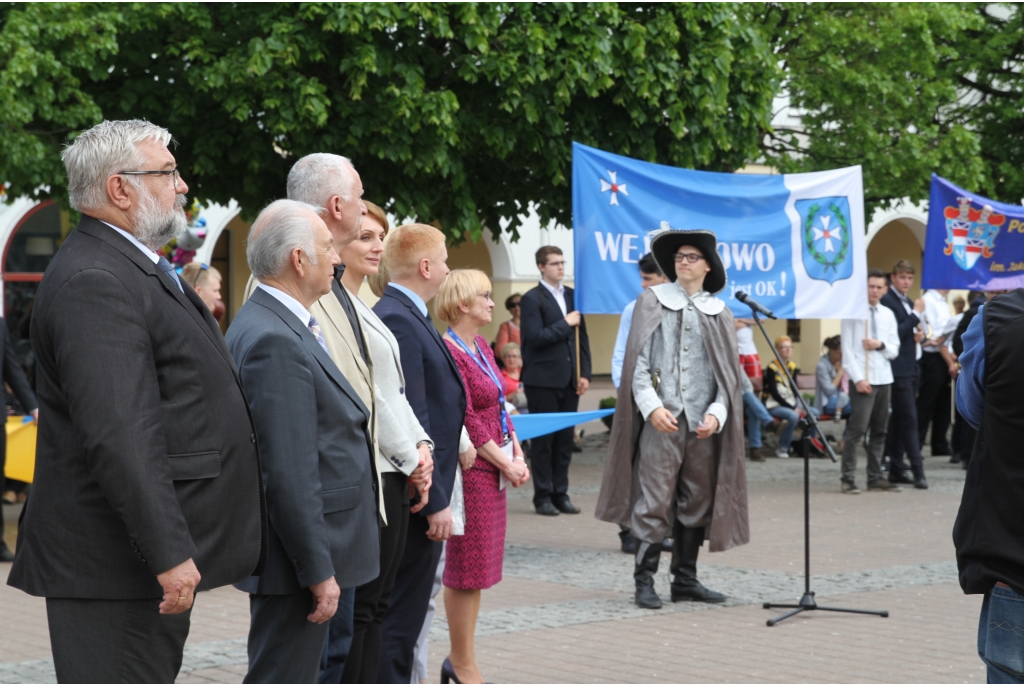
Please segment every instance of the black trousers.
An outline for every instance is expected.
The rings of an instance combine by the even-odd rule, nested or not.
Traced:
[[[557,505],[568,499],[568,473],[572,455],[574,427],[570,427],[554,433],[530,439],[531,478],[534,486],[534,505],[538,506],[546,502],[551,502]],[[529,386],[524,386],[530,413],[577,412],[579,397],[576,393],[574,386],[558,389]]]
[[[929,423],[932,425],[931,446],[933,455],[951,455],[950,445],[947,436],[951,421],[951,380],[946,362],[939,353],[924,352],[921,359],[918,363],[920,372],[917,405],[919,445],[924,445]]]
[[[173,683],[180,670],[184,645],[189,632],[191,610],[177,615],[161,615],[158,608],[162,599],[118,600],[47,598],[46,603],[50,639],[57,680],[61,683]]]
[[[407,495],[408,478],[402,473],[388,472],[381,475],[385,513],[389,524],[381,529],[381,542],[380,575],[375,579],[357,588],[355,594],[353,639],[342,677],[341,683],[377,683],[382,647],[383,619],[389,607],[408,532],[410,500]]]
[[[444,543],[431,541],[426,535],[429,525],[425,516],[414,514],[409,516],[408,532],[391,599],[391,603],[383,619],[381,657],[376,683],[409,683],[411,679],[414,649],[425,620],[435,577]]]
[[[910,468],[915,477],[925,476],[919,445],[916,405],[916,391],[917,379],[913,377],[896,377],[891,387],[891,407],[892,411],[889,422],[885,451],[891,460],[889,473],[890,479],[904,474],[908,468],[903,459],[905,453],[910,463]]]
[[[307,617],[315,607],[315,600],[308,588],[297,593],[281,595],[264,595],[250,594],[251,623],[247,642],[249,669],[242,683],[316,683],[319,674],[322,654],[328,633],[330,621],[320,624],[310,622]]]

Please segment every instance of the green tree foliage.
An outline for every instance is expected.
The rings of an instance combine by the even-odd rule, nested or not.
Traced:
[[[495,231],[504,218],[514,234],[525,201],[535,202],[542,219],[569,223],[571,144],[574,140],[624,154],[675,166],[730,171],[754,157],[768,125],[778,74],[769,46],[749,15],[753,7],[737,4],[572,4],[208,3],[133,5],[17,5],[7,8],[0,37],[1,83],[13,82],[8,100],[18,100],[26,90],[53,92],[34,96],[25,111],[2,120],[24,138],[19,156],[0,155],[0,175],[17,180],[19,192],[46,183],[59,195],[65,182],[55,158],[63,139],[102,118],[143,117],[168,127],[180,143],[175,153],[195,196],[221,202],[236,198],[250,215],[283,192],[286,173],[296,156],[325,150],[352,157],[368,194],[397,215],[438,222],[456,240],[480,235],[483,224]],[[44,36],[32,35],[26,27],[60,25],[62,13],[76,27]],[[29,63],[13,68],[11,54],[22,49]]]
[[[946,66],[964,92],[957,115],[979,134],[981,156],[986,165],[987,177],[983,189],[991,198],[1019,205],[1024,197],[1024,2],[1000,5],[980,4],[970,6],[977,19],[956,44],[957,57],[950,60]]]
[[[86,128],[101,120],[102,112],[88,92],[89,86],[105,74],[109,61],[119,46],[109,6],[91,7],[80,5],[39,4],[26,7],[5,4],[0,6],[0,119],[0,180],[9,182],[8,197],[28,196],[42,186],[49,186],[59,193],[65,189],[66,180],[58,152],[70,133]]]
[[[865,198],[869,210],[888,201],[908,197],[915,201],[927,199],[932,171],[968,188],[983,188],[987,175],[977,123],[957,105],[964,89],[952,65],[967,66],[960,54],[961,43],[981,27],[975,10],[963,5],[940,3],[813,3],[773,5],[764,16],[764,29],[770,37],[785,74],[782,92],[802,115],[799,129],[776,129],[766,140],[766,156],[783,171],[819,170],[859,164],[864,168]]]

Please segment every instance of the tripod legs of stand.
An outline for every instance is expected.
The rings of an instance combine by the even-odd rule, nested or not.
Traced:
[[[762,608],[767,609],[775,608],[792,610],[766,622],[767,626],[771,627],[784,620],[804,611],[818,610],[847,613],[874,615],[884,617],[888,617],[888,611],[864,610],[818,606],[815,601],[813,592],[807,592],[801,598],[799,604],[784,604],[764,603]]]

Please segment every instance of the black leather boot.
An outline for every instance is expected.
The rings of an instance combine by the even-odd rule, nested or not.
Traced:
[[[630,529],[622,528],[619,534],[621,545],[621,550],[623,553],[634,554],[636,553],[636,541],[631,534]]]
[[[638,546],[634,576],[636,589],[635,594],[635,602],[638,607],[650,609],[660,609],[663,605],[654,588],[654,579],[658,568],[661,551],[660,543],[654,544],[637,540]]]
[[[671,602],[686,601],[698,601],[712,603],[723,602],[728,598],[724,595],[706,588],[697,580],[696,566],[699,551],[704,539],[704,528],[685,528],[677,520],[674,524],[672,557],[670,569],[672,574],[671,593]]]

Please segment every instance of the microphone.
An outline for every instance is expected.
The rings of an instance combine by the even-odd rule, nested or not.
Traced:
[[[753,311],[773,320],[777,318],[770,310],[750,297],[744,290],[738,290],[735,296],[737,300],[749,306]]]

